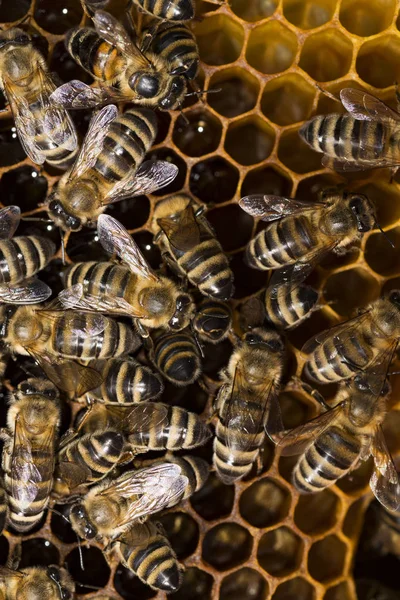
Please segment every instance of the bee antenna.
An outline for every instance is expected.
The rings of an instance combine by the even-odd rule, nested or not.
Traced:
[[[75,583],[80,586],[88,589],[97,590],[104,590],[104,587],[100,587],[83,583],[74,579]]]
[[[75,534],[77,539],[79,555],[80,563],[81,570],[84,571],[85,570],[83,560],[82,550],[81,546],[81,542],[79,537],[75,531],[74,532]],[[60,512],[53,508],[49,508],[49,511],[59,516],[69,523],[71,526],[71,522],[70,519]]]
[[[199,97],[200,96],[205,94],[218,93],[222,91],[222,88],[216,88],[218,89],[204,90],[197,90],[193,92],[190,92],[184,95],[187,97],[195,95]]]
[[[204,360],[205,357],[203,349],[200,343],[198,338],[197,333],[194,328],[193,321],[191,321],[190,326],[195,342],[199,350],[201,356]]]
[[[61,253],[63,266],[65,266],[66,262],[65,261],[65,249],[64,234],[62,229],[60,227],[59,229],[61,240]]]
[[[39,222],[50,224],[54,222],[50,219],[39,218],[31,217],[22,217],[23,222],[24,221]]]
[[[385,238],[393,249],[395,248],[395,245],[386,233],[382,228],[378,222],[376,220],[375,225]]]

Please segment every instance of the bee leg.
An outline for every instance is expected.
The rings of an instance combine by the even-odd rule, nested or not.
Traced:
[[[325,401],[325,400],[318,390],[315,389],[310,385],[303,381],[299,377],[294,376],[290,380],[286,385],[285,390],[302,391],[309,395],[313,398],[326,410],[330,409],[329,405]]]
[[[337,102],[341,102],[341,100],[333,94],[321,87],[320,85],[316,84],[315,85],[320,92],[321,92],[329,98]]]
[[[261,475],[264,469],[264,467],[267,461],[267,458],[266,453],[267,455],[265,444],[264,445],[260,447],[259,452],[256,459],[256,470],[257,476]]]
[[[11,551],[6,563],[6,567],[13,570],[18,570],[21,561],[22,553],[22,549],[21,542],[18,542],[13,548]]]
[[[171,256],[166,252],[165,252],[163,253],[162,254],[162,258],[173,273],[175,276],[182,280],[186,280],[182,272],[179,268],[177,264]]]
[[[142,338],[147,339],[149,338],[149,332],[147,328],[141,323],[139,319],[134,319],[134,323],[137,330],[137,331]]]

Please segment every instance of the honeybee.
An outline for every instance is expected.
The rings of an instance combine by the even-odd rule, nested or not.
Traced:
[[[222,300],[229,300],[234,291],[232,271],[229,266],[229,261],[216,237],[210,225],[204,216],[204,206],[200,206],[193,202],[189,196],[182,194],[177,194],[166,199],[156,205],[151,225],[156,241],[160,247],[164,259],[181,276],[186,277],[192,285],[196,286],[203,295]]]
[[[1,432],[5,443],[2,460],[2,466],[4,473],[4,482],[9,502],[9,514],[10,524],[19,532],[26,532],[33,528],[41,519],[48,503],[52,487],[55,461],[55,448],[60,420],[60,408],[58,391],[50,381],[32,378],[20,384],[12,398],[7,417],[8,430]]]
[[[1,259],[0,282],[0,302],[15,304],[24,304],[39,303],[47,299],[52,293],[48,286],[33,276],[47,265],[55,253],[55,246],[50,239],[39,236],[30,236],[12,237],[19,224],[21,214],[18,206],[8,206],[0,209],[0,253]]]
[[[102,404],[94,402],[83,417],[84,421],[81,425],[83,432],[95,432],[107,429],[113,429],[122,433],[129,444],[129,448],[134,454],[151,450],[170,450],[191,449],[205,444],[211,438],[211,431],[198,415],[176,406],[170,406],[155,402],[144,403],[133,405]]]
[[[184,328],[189,324],[194,309],[194,305],[190,295],[181,291],[173,281],[166,277],[157,275],[148,264],[136,243],[123,226],[115,219],[107,215],[100,215],[98,222],[98,230],[99,240],[107,252],[117,254],[128,267],[112,264],[114,263],[78,263],[71,268],[66,277],[66,283],[73,285],[60,293],[61,302],[67,308],[124,315],[134,318],[138,330],[144,338],[148,336],[147,328],[168,328],[176,331]]]
[[[178,170],[176,166],[165,161],[148,161],[141,164],[147,151],[153,142],[156,132],[156,117],[150,109],[142,108],[131,108],[119,117],[116,105],[109,105],[100,110],[92,119],[78,156],[72,168],[61,177],[56,188],[46,200],[46,208],[49,216],[63,231],[79,231],[84,225],[93,225],[100,213],[104,211],[107,205],[137,195],[150,193],[167,185],[176,177]]]
[[[71,600],[74,596],[75,586],[73,580],[66,569],[53,565],[46,567],[28,567],[17,570],[13,570],[6,567],[0,567],[0,596],[1,600],[32,600],[36,599],[45,600]]]
[[[244,477],[251,469],[253,463],[257,458],[265,439],[265,428],[269,412],[270,399],[278,392],[284,364],[284,345],[281,337],[276,331],[260,328],[256,328],[244,334],[238,342],[226,369],[221,372],[223,384],[219,391],[215,405],[218,416],[214,446],[213,462],[217,474],[223,483],[230,484]]]
[[[144,523],[135,523],[114,545],[123,565],[137,575],[141,581],[153,589],[171,593],[179,589],[182,579],[182,569],[161,525],[148,521]]]
[[[94,107],[111,102],[126,101],[141,105],[145,105],[165,111],[179,109],[187,93],[187,82],[197,74],[198,66],[198,50],[194,35],[185,26],[169,25],[163,26],[160,32],[150,30],[139,36],[137,41],[133,41],[128,33],[115,17],[102,10],[95,10],[92,17],[94,28],[75,28],[68,34],[66,41],[67,49],[76,62],[97,80],[99,87],[93,88],[77,80],[73,80],[59,87],[52,95],[51,99],[57,105],[72,109]]]
[[[195,315],[193,319],[193,328],[200,340],[207,343],[216,344],[222,341],[228,336],[232,323],[232,312],[228,304],[204,298],[197,308]]]
[[[6,526],[9,521],[9,517],[8,500],[7,495],[4,488],[4,481],[0,478],[0,535],[1,535]]]
[[[305,364],[304,373],[314,381],[322,383],[329,383],[350,378],[369,367],[377,358],[398,343],[400,335],[400,290],[392,290],[387,297],[379,299],[367,306],[363,312],[354,318],[324,331],[312,338],[303,347],[301,351],[309,355]]]
[[[374,462],[374,470],[370,480],[370,486],[377,499],[387,508],[395,510],[400,506],[400,485],[394,464],[387,448],[381,425],[387,413],[387,398],[391,388],[386,382],[386,376],[393,352],[393,348],[379,357],[370,368],[357,375],[349,382],[342,383],[335,400],[335,406],[311,421],[288,432],[283,432],[275,438],[284,455],[302,454],[293,472],[293,483],[300,492],[307,493],[319,491],[330,486],[372,455]]]
[[[127,472],[115,480],[107,480],[90,489],[83,499],[72,506],[69,519],[74,530],[80,537],[89,540],[94,539],[105,542],[120,538],[136,522],[162,510],[173,503],[174,499],[179,499],[187,483],[187,478],[181,474],[181,468],[175,464],[166,463],[156,465],[146,468]]]
[[[75,128],[71,119],[65,109],[52,103],[49,96],[57,89],[50,75],[44,58],[38,50],[34,48],[31,37],[24,31],[18,28],[12,28],[0,32],[0,87],[6,98],[14,116],[15,124],[19,139],[28,157],[36,164],[42,164],[46,161],[54,167],[63,169],[68,167],[77,152],[78,143]]]
[[[372,95],[360,90],[349,88],[343,88],[340,93],[340,100],[349,114],[333,114],[316,116],[301,127],[299,133],[303,140],[313,149],[324,154],[322,164],[338,171],[353,171],[372,168],[385,167],[397,169],[400,163],[400,155],[398,149],[400,114]]]
[[[161,0],[157,2],[153,2],[152,0],[133,0],[133,3],[137,5],[142,11],[158,19],[181,22],[182,21],[188,21],[194,18],[195,14],[195,0]]]
[[[194,337],[190,331],[186,330],[178,333],[168,333],[154,336],[154,341],[150,351],[150,356],[155,366],[166,379],[177,386],[186,386],[196,381],[199,377],[201,373],[201,355],[199,347]]]

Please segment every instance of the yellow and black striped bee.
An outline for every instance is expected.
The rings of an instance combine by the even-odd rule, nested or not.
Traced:
[[[47,67],[45,59],[37,49],[33,46],[31,37],[24,31],[18,28],[12,28],[0,32],[0,87],[6,98],[14,116],[16,129],[21,143],[26,153],[35,164],[42,164],[46,161],[53,167],[64,169],[70,165],[77,151],[78,142],[74,124],[66,111],[63,107],[54,105],[50,100],[50,96],[56,89]]]
[[[214,446],[213,462],[218,477],[226,484],[233,483],[248,474],[258,456],[265,439],[265,429],[269,415],[270,400],[278,393],[284,365],[284,344],[280,335],[274,331],[261,328],[255,328],[240,339],[225,370],[220,373],[224,383],[219,391],[215,405],[218,416]]]
[[[128,316],[134,319],[139,332],[144,337],[148,337],[148,328],[163,328],[178,331],[189,325],[194,309],[194,305],[191,296],[183,291],[169,278],[157,275],[150,267],[136,243],[123,226],[115,219],[107,215],[100,215],[98,222],[98,231],[99,239],[105,250],[111,254],[116,253],[127,266],[116,265],[112,263],[77,263],[67,272],[66,283],[71,286],[65,289],[59,296],[62,303],[67,308]]]
[[[186,277],[192,285],[196,286],[203,295],[220,300],[229,300],[234,292],[233,281],[233,274],[230,268],[228,258],[225,254],[210,225],[203,214],[206,207],[195,204],[189,196],[182,194],[177,194],[166,199],[156,205],[152,222],[152,230],[155,235],[155,240],[160,247],[163,257],[181,277]]]
[[[0,567],[0,596],[1,600],[32,600],[36,599],[45,600],[72,600],[74,597],[75,585],[73,580],[66,569],[53,565],[46,567],[43,566],[22,568],[17,570],[13,570],[6,567]]]
[[[400,113],[392,109],[373,95],[357,89],[345,88],[340,91],[340,99],[348,114],[332,114],[316,116],[302,126],[299,133],[303,140],[316,151],[324,154],[322,164],[338,171],[352,171],[382,167],[397,169],[400,164],[399,142],[400,138]]]
[[[55,386],[48,380],[32,378],[18,385],[16,393],[12,396],[7,418],[8,430],[2,434],[5,439],[5,447],[3,452],[2,465],[4,473],[4,482],[9,504],[9,521],[13,528],[20,532],[27,532],[39,522],[47,506],[52,488],[55,463],[55,454],[60,418],[59,394]]]
[[[246,212],[269,223],[268,227],[256,235],[247,246],[246,259],[249,265],[260,270],[274,270],[265,294],[264,301],[268,319],[277,327],[291,328],[303,321],[317,306],[319,295],[311,286],[302,285],[305,279],[329,252],[344,254],[349,247],[361,240],[363,234],[377,226],[375,208],[366,196],[356,193],[327,190],[318,202],[308,202],[271,195],[252,195],[240,199],[240,205]]]
[[[45,202],[49,217],[64,231],[79,231],[83,226],[95,224],[97,218],[105,209],[107,205],[133,196],[152,192],[170,183],[177,175],[177,167],[165,161],[148,161],[142,164],[144,157],[154,140],[156,133],[156,117],[150,109],[142,108],[130,108],[124,114],[119,116],[116,106],[112,105],[103,108],[93,117],[77,158],[70,170],[62,176],[57,185]]]
[[[144,12],[151,15],[156,18],[164,20],[175,21],[181,22],[182,21],[187,21],[193,19],[195,15],[195,0],[133,0],[134,3]]]
[[[20,221],[20,209],[16,206],[8,206],[0,209],[0,259],[1,263],[0,278],[0,302],[12,304],[31,304],[43,302],[52,294],[51,290],[47,285],[35,278],[36,274],[48,264],[55,252],[55,246],[50,239],[39,236],[28,236],[12,237]]]
[[[155,334],[150,351],[150,357],[154,365],[162,375],[166,379],[177,386],[187,386],[194,382],[200,377],[202,368],[201,361],[201,354],[199,346],[195,338],[190,330],[185,330],[177,333]]]
[[[110,14],[102,10],[94,10],[92,17],[95,29],[89,28],[78,28],[71,31],[66,41],[67,49],[76,62],[99,82],[99,87],[93,88],[77,80],[62,85],[52,96],[52,100],[58,105],[72,109],[94,107],[111,102],[127,101],[164,110],[174,110],[180,108],[187,94],[187,83],[197,75],[199,59],[197,44],[193,33],[183,25],[171,24],[164,24],[159,28],[157,23],[155,32],[153,26],[142,34],[134,41],[118,20]]]

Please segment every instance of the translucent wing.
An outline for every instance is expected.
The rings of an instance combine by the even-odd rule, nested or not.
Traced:
[[[137,548],[145,545],[151,537],[157,530],[156,526],[149,521],[144,523],[136,523],[125,532],[118,538],[120,542],[125,544],[133,548]]]
[[[82,109],[93,108],[114,102],[122,101],[126,98],[114,88],[108,86],[92,87],[78,80],[73,80],[58,87],[50,96],[50,100],[54,105],[63,107],[66,109]]]
[[[350,114],[357,120],[368,120],[379,121],[388,124],[392,124],[400,121],[400,114],[392,109],[383,102],[374,96],[361,90],[350,88],[343,88],[340,93],[340,98],[343,105]]]
[[[328,339],[334,338],[343,344],[355,333],[357,329],[363,325],[367,318],[369,318],[370,311],[368,310],[362,314],[338,324],[319,333],[307,341],[302,348],[301,351],[308,354],[314,351],[318,346],[323,344]]]
[[[136,172],[133,172],[123,179],[117,182],[111,189],[103,200],[103,204],[110,204],[131,197],[144,194],[150,194],[163,188],[171,183],[176,177],[178,173],[178,167],[167,161],[152,161],[150,160],[143,163]]]
[[[0,210],[0,239],[8,239],[12,238],[19,224],[21,216],[21,212],[19,206],[6,206]]]
[[[384,351],[378,353],[376,357],[370,365],[358,375],[356,379],[363,382],[369,389],[372,395],[377,397],[381,394],[387,380],[388,371],[395,351],[399,342],[395,341]]]
[[[0,285],[0,302],[12,304],[35,304],[40,303],[46,300],[51,296],[52,292],[51,288],[41,281],[37,279],[31,279],[19,284],[11,285]]]
[[[168,426],[169,422],[168,417],[168,409],[166,405],[154,402],[135,405],[108,404],[104,407],[100,407],[101,411],[105,409],[107,413],[107,426],[112,427],[117,427],[123,431],[127,436],[135,434],[135,440],[140,442],[140,438],[137,434],[143,433],[145,438],[149,432],[156,435]],[[97,405],[95,403],[88,417],[88,423],[92,418],[96,423],[96,409]],[[145,439],[142,445],[146,445]]]
[[[58,296],[63,306],[67,309],[75,309],[87,312],[99,312],[114,315],[128,316],[135,318],[146,318],[147,314],[143,311],[136,309],[127,302],[124,298],[105,295],[95,295],[84,293],[82,284],[76,284],[62,291]]]
[[[78,313],[72,310],[66,310],[60,314],[61,312],[38,308],[36,312],[43,314],[47,319],[56,320],[62,320],[62,326],[74,336],[97,336],[104,332],[108,323],[108,319],[100,314],[94,314],[88,315],[84,313]]]
[[[386,509],[394,511],[398,509],[400,505],[400,485],[398,476],[391,456],[387,446],[381,426],[376,429],[374,440],[371,446],[371,453],[374,459],[374,470],[370,480],[370,486],[377,499]]]
[[[200,242],[200,230],[192,206],[189,204],[180,214],[178,219],[166,218],[156,220],[160,227],[164,232],[168,239],[171,246],[182,252],[187,251],[197,246]]]
[[[363,160],[351,161],[344,158],[339,159],[325,155],[322,159],[322,165],[338,172],[353,172],[378,168],[393,168],[399,166],[400,162],[399,160],[392,159],[389,157],[380,157],[369,160]]]
[[[76,161],[70,173],[69,178],[72,179],[80,177],[86,171],[94,165],[102,149],[111,123],[118,116],[118,108],[114,105],[110,105],[102,108],[92,119],[90,123],[89,128]]]
[[[281,449],[281,454],[285,456],[290,456],[303,453],[327,428],[335,423],[341,416],[346,405],[346,401],[340,403],[335,407],[312,420],[307,423],[287,432],[282,432],[280,436],[275,436],[274,440],[277,445],[277,449]],[[278,442],[275,441],[278,437]]]
[[[105,250],[111,254],[116,253],[121,259],[130,269],[134,273],[140,277],[155,281],[158,281],[158,277],[151,269],[136,243],[121,223],[111,216],[102,214],[98,217],[97,229],[100,241]]]
[[[72,490],[86,483],[89,479],[91,475],[91,472],[89,468],[82,464],[77,464],[66,460],[64,461],[60,461],[56,469],[56,477],[62,480]]]
[[[97,33],[111,45],[116,48],[122,53],[130,57],[138,52],[138,50],[134,45],[128,33],[118,20],[108,12],[101,10],[97,10],[92,19]]]
[[[324,203],[318,202],[306,202],[299,199],[289,198],[273,195],[268,195],[256,194],[243,197],[239,202],[240,207],[249,214],[254,217],[268,222],[280,219],[286,216],[304,212],[318,208],[320,209],[324,207]]]

